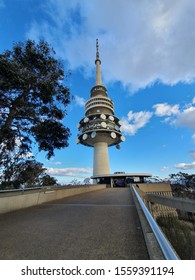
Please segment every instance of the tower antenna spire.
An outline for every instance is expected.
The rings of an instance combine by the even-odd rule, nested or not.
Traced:
[[[95,62],[96,66],[96,85],[102,85],[101,72],[100,67],[101,61],[99,55],[99,46],[98,39],[96,39],[96,58]]]
[[[98,39],[96,39],[96,61],[97,59],[100,60],[99,57],[99,46]],[[101,64],[101,61],[100,62]]]

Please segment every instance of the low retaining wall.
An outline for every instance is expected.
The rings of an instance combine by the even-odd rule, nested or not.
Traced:
[[[186,198],[174,197],[168,197],[155,195],[151,194],[147,194],[146,197],[147,200],[151,202],[157,204],[161,204],[170,207],[178,209],[182,211],[186,211],[188,212],[195,213],[195,200]]]
[[[0,214],[9,212],[29,207],[60,199],[76,195],[93,191],[101,190],[106,188],[106,185],[87,185],[83,186],[61,187],[53,187],[43,188],[36,190],[29,190],[13,192],[6,192],[0,193]]]
[[[172,192],[172,191],[171,187],[169,183],[145,183],[139,184],[139,183],[135,185],[138,186],[140,190],[146,193],[159,193]]]

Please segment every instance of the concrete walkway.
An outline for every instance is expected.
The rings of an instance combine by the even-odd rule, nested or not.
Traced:
[[[83,260],[129,259],[136,260],[140,260],[148,259],[148,255],[138,216],[132,196],[131,191],[127,188],[114,188],[89,193],[67,198],[53,202],[10,213],[0,215],[0,259],[9,260],[14,260],[19,259],[24,260],[28,259],[35,260],[54,260],[61,259],[74,260],[78,259]]]

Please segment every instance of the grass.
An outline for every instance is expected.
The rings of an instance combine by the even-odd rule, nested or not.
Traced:
[[[182,260],[191,260],[193,255],[192,237],[191,230],[190,226],[185,223],[185,222],[181,221],[176,217],[169,216],[165,217],[162,216],[157,218],[157,222],[163,231],[169,241],[179,256]]]

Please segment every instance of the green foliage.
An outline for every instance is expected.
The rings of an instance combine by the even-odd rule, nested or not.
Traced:
[[[175,180],[175,182],[184,186],[188,188],[195,188],[195,175],[193,174],[189,174],[181,172],[175,174],[171,174],[169,175],[171,179]]]
[[[195,199],[195,174],[189,174],[181,172],[174,174],[170,174],[172,192],[174,196],[182,197],[186,197],[190,199]]]
[[[192,240],[190,228],[176,217],[157,217],[157,222],[162,229],[168,239],[181,259],[186,260],[190,260],[192,256]]]
[[[49,175],[48,174],[44,174],[46,175],[42,176],[40,184],[42,186],[50,186],[57,185],[57,180]]]
[[[26,187],[43,186],[54,185],[57,183],[56,179],[45,173],[46,169],[46,168],[43,167],[43,164],[34,160],[26,160],[16,164],[13,164],[11,169],[5,170],[4,176],[4,180],[1,182],[0,187],[2,189],[9,188],[11,187],[17,189],[23,186]]]
[[[61,63],[54,58],[54,52],[45,41],[41,41],[37,44],[29,39],[27,42],[15,44],[12,51],[5,51],[0,57],[0,118],[1,122],[0,129],[0,143],[4,143],[7,150],[14,150],[17,137],[29,147],[29,135],[34,136],[38,142],[40,150],[48,151],[48,157],[52,156],[54,148],[62,148],[68,145],[67,141],[70,134],[69,129],[63,126],[60,122],[66,114],[66,107],[70,101],[70,96],[69,89],[62,84],[65,76]],[[44,145],[41,139],[40,132],[38,137],[36,133],[43,129],[41,134],[44,139],[51,137],[51,128],[57,129],[57,134],[54,140]],[[50,127],[47,130],[45,126]],[[60,133],[62,130],[62,137]]]
[[[64,71],[61,63],[55,57],[55,52],[46,42],[42,41],[36,44],[34,41],[28,40],[24,43],[20,42],[13,45],[13,50],[7,50],[2,54],[0,54],[0,166],[1,170],[7,170],[12,168],[14,162],[19,162],[32,152],[33,143],[37,143],[39,151],[45,151],[48,159],[54,155],[54,150],[63,148],[68,146],[68,140],[70,136],[70,130],[61,123],[66,114],[66,108],[70,101],[70,94],[69,89],[63,84],[68,75]]]

